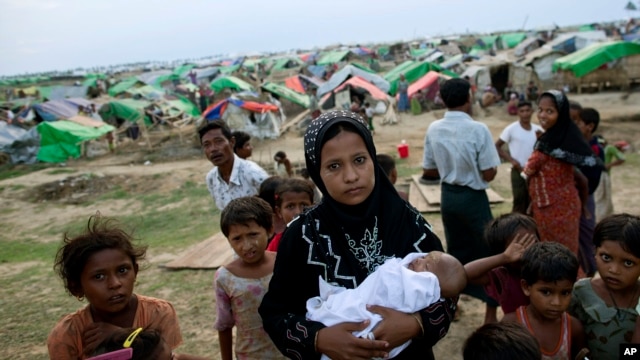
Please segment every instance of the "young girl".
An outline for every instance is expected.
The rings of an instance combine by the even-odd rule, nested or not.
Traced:
[[[559,359],[568,360],[573,359],[585,346],[584,330],[579,320],[569,315],[566,311],[570,304],[573,285],[577,277],[579,267],[576,255],[563,245],[555,242],[538,242],[529,247],[522,256],[522,278],[521,283],[523,291],[530,301],[529,305],[519,307],[516,312],[505,315],[503,321],[509,321],[521,323],[535,336],[539,343],[542,354],[542,359]]]
[[[520,260],[523,252],[538,240],[538,229],[532,218],[518,213],[511,213],[500,216],[488,224],[485,233],[485,239],[489,245],[492,252],[497,255],[476,260],[466,264],[465,269],[470,283],[485,285],[485,290],[489,296],[497,300],[505,314],[513,313],[518,307],[529,304],[529,300],[523,292],[520,282]],[[485,323],[489,323],[491,319],[485,319]]]
[[[281,183],[276,190],[274,195],[275,201],[275,210],[276,216],[280,218],[284,224],[288,224],[306,208],[312,205],[314,193],[310,182],[302,179],[288,178]],[[277,251],[283,232],[279,232],[274,235],[267,247],[267,251]]]
[[[396,359],[433,359],[431,347],[445,334],[455,311],[455,299],[440,300],[426,309],[413,313],[405,313],[379,306],[370,306],[367,310],[381,315],[383,319],[373,331],[373,339],[356,338],[351,332],[366,329],[367,321],[359,323],[345,322],[327,327],[319,322],[306,320],[306,300],[319,295],[319,277],[331,284],[351,289],[356,287],[389,258],[403,257],[412,252],[442,251],[442,245],[420,213],[400,197],[377,163],[375,147],[371,133],[361,117],[351,111],[329,111],[309,124],[304,139],[306,166],[314,182],[323,194],[323,200],[317,205],[305,211],[289,224],[280,243],[273,277],[259,310],[265,329],[282,353],[292,358],[315,359],[322,353],[333,359],[385,357],[390,350],[412,339],[411,343]]]
[[[89,219],[86,233],[73,238],[64,235],[64,245],[58,250],[54,267],[63,281],[67,292],[81,301],[86,298],[89,304],[85,307],[61,319],[55,326],[49,335],[47,342],[50,358],[58,360],[71,359],[84,359],[108,336],[119,328],[142,327],[158,330],[171,349],[175,349],[182,341],[177,315],[172,305],[167,301],[135,294],[133,290],[139,267],[139,262],[144,259],[147,247],[137,247],[132,244],[132,237],[120,228],[112,225],[112,220],[104,219],[98,214]]]
[[[617,214],[605,218],[598,223],[594,232],[594,244],[596,248],[596,265],[600,277],[582,279],[575,284],[571,305],[569,311],[583,323],[587,336],[589,348],[594,359],[617,359],[619,343],[640,343],[640,322],[638,300],[640,293],[640,283],[637,279],[640,275],[640,217],[627,214]]]
[[[124,349],[131,348],[131,360],[176,360],[170,348],[163,339],[160,332],[152,329],[135,328],[124,328],[116,331],[99,345],[95,351],[92,357],[86,360],[101,360],[126,359],[115,356],[122,353]]]
[[[221,358],[225,360],[231,360],[233,356],[233,347],[232,328],[236,325],[235,359],[284,359],[264,331],[257,309],[267,288],[273,272],[275,253],[265,252],[268,236],[272,230],[272,210],[267,202],[257,197],[243,197],[231,201],[222,212],[220,226],[237,256],[232,262],[219,268],[215,275],[215,294],[217,314],[214,326],[219,335]]]
[[[585,177],[575,170],[575,166],[598,166],[601,162],[594,154],[570,116],[568,99],[561,91],[551,90],[543,93],[538,101],[538,110],[537,114],[540,124],[545,131],[538,139],[534,147],[534,151],[528,161],[522,173],[523,177],[528,180],[529,191],[533,216],[538,226],[541,241],[556,241],[568,247],[574,254],[578,254],[579,221],[582,207],[581,202],[585,207],[588,194]],[[576,187],[576,182],[580,187],[580,198]]]

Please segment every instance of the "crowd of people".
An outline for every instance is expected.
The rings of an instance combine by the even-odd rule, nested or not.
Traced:
[[[586,355],[596,359],[617,358],[619,343],[640,342],[640,319],[636,309],[640,292],[640,216],[613,213],[610,203],[610,186],[602,175],[625,160],[617,146],[607,149],[595,134],[600,116],[594,108],[578,108],[560,90],[543,91],[535,101],[521,100],[516,104],[518,120],[506,127],[495,143],[486,125],[473,119],[473,96],[467,79],[450,79],[441,85],[439,96],[447,110],[442,119],[433,122],[426,132],[423,157],[423,180],[440,182],[442,219],[447,250],[428,222],[394,186],[397,176],[394,158],[376,151],[369,116],[346,110],[327,111],[311,121],[304,136],[305,178],[294,172],[285,152],[276,152],[273,177],[251,160],[250,135],[232,131],[223,120],[210,121],[198,130],[204,155],[214,166],[204,179],[216,206],[221,210],[220,227],[236,257],[216,271],[214,278],[215,322],[222,359],[309,359],[434,358],[432,349],[461,314],[458,299],[462,292],[486,302],[485,322],[463,344],[463,359],[572,359]],[[87,306],[57,322],[47,341],[51,359],[79,359],[127,352],[132,359],[202,359],[198,356],[174,352],[182,341],[177,314],[169,302],[134,293],[134,284],[147,248],[135,245],[131,237],[112,222],[97,215],[90,219],[86,233],[72,238],[66,236],[56,258],[56,268],[70,295],[89,301]],[[512,165],[513,208],[511,213],[493,218],[486,192],[503,159]],[[541,126],[530,122],[535,111]],[[497,306],[503,309],[504,317],[498,320]]]

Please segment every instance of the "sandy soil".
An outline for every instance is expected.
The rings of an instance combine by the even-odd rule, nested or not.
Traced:
[[[70,202],[64,205],[56,204],[45,206],[25,199],[37,186],[54,181],[61,181],[71,176],[89,173],[101,178],[112,179],[125,175],[130,186],[146,191],[152,190],[160,192],[179,186],[186,181],[201,182],[211,166],[188,142],[179,146],[192,149],[178,159],[172,157],[172,151],[160,151],[152,158],[138,150],[144,146],[134,145],[120,149],[118,155],[106,155],[88,160],[71,161],[67,165],[68,172],[52,174],[51,168],[0,182],[0,201],[8,208],[22,210],[0,212],[0,221],[5,231],[23,233],[42,224],[20,214],[36,212],[45,223],[66,223],[87,213],[87,208]],[[590,95],[570,96],[584,105],[599,109],[603,120],[599,132],[612,141],[625,140],[631,144],[634,152],[640,149],[640,94],[603,93]],[[405,161],[407,165],[419,167],[421,163],[424,134],[429,124],[442,116],[443,111],[435,111],[417,116],[402,115],[398,124],[383,126],[376,123],[375,139],[378,152],[397,154],[396,146],[404,139],[410,146],[410,157]],[[465,338],[484,321],[484,305],[474,299],[463,297],[460,303],[464,310],[461,320],[453,324],[448,335],[436,347],[437,358],[461,358],[460,349]],[[637,186],[640,175],[637,168],[623,166],[615,169],[613,178],[614,202],[617,210],[640,214],[640,190]],[[253,140],[254,150],[253,160],[269,167],[274,152],[284,150],[293,163],[303,165],[302,139],[295,129],[276,140]],[[487,124],[496,139],[501,130],[515,118],[508,115],[503,107],[496,106],[487,111],[479,110],[474,118]],[[135,204],[125,198],[102,203],[102,212],[125,214],[133,213],[138,209]],[[508,166],[503,164],[493,185],[494,189],[510,202]],[[201,332],[195,327],[199,320],[182,317],[182,328],[199,337],[216,335],[207,329]],[[436,233],[444,240],[444,234],[439,216],[426,216],[433,223]],[[18,271],[19,265],[0,265],[0,271]],[[149,260],[153,263],[166,259],[159,254]],[[162,175],[162,181],[152,181],[158,174]],[[210,351],[210,347],[202,350],[203,355]],[[57,239],[37,239],[43,241],[53,241]],[[148,160],[152,163],[143,165]]]

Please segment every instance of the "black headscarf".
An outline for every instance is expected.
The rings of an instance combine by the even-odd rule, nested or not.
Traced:
[[[323,195],[321,203],[307,212],[302,220],[307,224],[306,229],[318,233],[308,235],[318,239],[327,239],[326,243],[320,245],[335,248],[325,250],[339,252],[345,258],[340,267],[350,268],[345,273],[355,276],[356,284],[343,282],[338,275],[326,280],[351,288],[358,284],[387,259],[393,257],[402,257],[411,252],[424,252],[442,249],[442,245],[420,213],[400,197],[378,163],[376,157],[376,151],[370,131],[359,115],[349,111],[336,110],[325,113],[313,121],[307,129],[304,139],[305,159],[309,174]],[[363,140],[374,166],[375,186],[369,197],[359,205],[346,205],[338,202],[330,196],[320,176],[321,149],[326,141],[327,131],[337,125],[347,123],[352,125]]]
[[[569,101],[563,92],[556,90],[550,90],[541,94],[539,98],[546,97],[551,98],[554,102],[558,111],[558,118],[556,124],[541,135],[534,146],[535,149],[560,160],[581,167],[591,167],[602,166],[602,162],[594,153],[575,123],[571,119]]]

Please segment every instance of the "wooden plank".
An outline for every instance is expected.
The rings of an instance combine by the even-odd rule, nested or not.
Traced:
[[[421,175],[417,174],[412,176],[413,181],[424,198],[425,198],[429,205],[439,206],[441,201],[441,190],[439,184],[431,185],[426,185],[419,182]]]
[[[419,182],[421,175],[413,175],[412,178],[418,189],[427,201],[429,205],[439,206],[441,201],[441,190],[440,185],[426,185]],[[486,190],[489,201],[492,204],[505,202],[504,198],[497,193],[493,189],[489,188]]]
[[[220,232],[201,242],[190,247],[176,259],[175,259],[163,266],[170,269],[215,269],[233,260],[234,256],[234,252],[223,233]]]
[[[486,191],[488,196],[489,202],[493,204],[497,203],[501,203],[505,201],[505,199],[492,189],[490,188],[489,187]]]
[[[419,212],[424,213],[436,213],[441,211],[439,206],[430,205],[422,195],[416,183],[411,180],[409,187],[409,203],[413,205]]]

